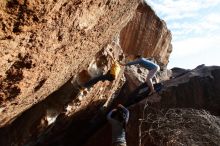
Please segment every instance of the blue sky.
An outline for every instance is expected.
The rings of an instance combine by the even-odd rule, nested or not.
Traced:
[[[173,51],[170,57],[170,61],[167,68],[177,67],[186,68],[192,69],[201,64],[210,65],[220,65],[220,0],[145,0],[155,11],[158,16],[162,19],[166,21],[168,29],[170,29],[172,33],[172,39]]]

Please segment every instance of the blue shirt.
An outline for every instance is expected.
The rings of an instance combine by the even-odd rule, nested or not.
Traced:
[[[126,143],[125,130],[123,127],[123,124],[115,119],[111,117],[111,116],[114,111],[110,111],[108,115],[107,114],[107,118],[110,123],[112,127],[112,143],[116,143],[114,142],[121,143]],[[125,108],[122,109],[125,111],[126,118],[125,123],[127,123],[129,118],[129,111]]]
[[[158,65],[153,62],[148,60],[144,58],[140,58],[136,60],[128,63],[125,65],[133,65],[138,64],[147,69],[150,70],[160,67]]]

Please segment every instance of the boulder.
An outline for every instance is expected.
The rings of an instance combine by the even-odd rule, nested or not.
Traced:
[[[29,108],[43,100],[66,83],[73,77],[86,68],[97,53],[111,43],[113,38],[127,23],[132,17],[138,5],[138,0],[116,0],[112,1],[90,0],[72,0],[55,1],[48,0],[44,1],[38,0],[33,1],[23,0],[12,0],[1,2],[0,18],[2,27],[0,35],[0,79],[0,94],[1,106],[6,107],[0,119],[0,127],[10,124],[16,117]]]
[[[135,15],[129,23],[122,30],[120,34],[121,39],[120,43],[124,51],[127,56],[132,55],[141,55],[144,57],[150,57],[155,59],[161,67],[167,65],[169,61],[169,57],[171,52],[172,52],[172,46],[171,41],[172,37],[171,33],[169,29],[167,29],[166,23],[157,16],[154,11],[149,5],[145,4],[146,5],[139,5],[135,14]]]

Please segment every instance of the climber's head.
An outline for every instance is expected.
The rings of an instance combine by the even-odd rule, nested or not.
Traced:
[[[122,108],[121,107],[117,107],[117,110],[113,113],[112,114],[112,118],[113,118],[118,121],[122,123],[124,123],[126,120],[126,114]]]
[[[135,55],[135,57],[134,55],[135,59],[141,58],[141,55]]]
[[[117,108],[118,112],[118,118],[119,122],[125,122],[126,120],[126,114],[124,110],[120,107]]]

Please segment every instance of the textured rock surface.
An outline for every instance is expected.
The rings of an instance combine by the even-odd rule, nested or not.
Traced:
[[[109,105],[112,99],[117,96],[124,82],[123,69],[117,79],[113,82],[99,82],[92,88],[79,92],[79,85],[82,85],[90,79],[99,75],[107,72],[111,66],[110,59],[107,55],[106,50],[111,52],[116,60],[121,61],[125,58],[118,40],[120,38],[123,45],[132,48],[135,43],[127,44],[125,40],[131,41],[134,32],[130,31],[130,33],[122,31],[121,35],[118,35],[122,29],[133,16],[138,5],[139,0],[108,0],[104,1],[98,0],[64,0],[60,1],[54,0],[37,0],[33,1],[27,0],[4,0],[0,2],[0,24],[1,28],[0,33],[0,114],[0,145],[8,146],[13,145],[26,145],[30,146],[35,145],[43,146],[60,145],[83,145],[105,122],[105,114],[109,107],[103,108],[103,104]],[[140,18],[147,17],[152,24],[147,24],[145,20],[134,22],[134,18],[128,26],[133,23],[148,26],[146,29],[155,30],[151,33],[147,30],[141,46],[145,46],[149,41],[155,45],[149,49],[144,48],[145,56],[151,56],[156,58],[160,65],[166,65],[171,49],[170,43],[171,39],[170,33],[167,29],[165,24],[161,21],[149,7],[140,5],[137,10],[135,17],[140,16]],[[122,48],[128,54],[134,54],[142,52],[136,49],[132,51]],[[109,132],[102,136],[110,139]],[[141,27],[134,33],[139,33],[143,31]],[[148,40],[152,34],[155,40]],[[103,141],[103,145],[107,145],[107,141]],[[79,93],[83,93],[82,97]],[[102,133],[102,129],[98,132]]]
[[[166,66],[169,61],[169,56],[172,50],[171,40],[172,38],[170,31],[168,30],[164,21],[162,21],[148,5],[143,6],[139,4],[139,6],[134,17],[133,18],[121,32],[121,45],[125,53],[130,55],[135,54],[142,55],[146,57],[152,57],[156,59],[158,63],[162,66]]]
[[[120,92],[119,97],[120,98],[122,103],[126,102],[127,99],[132,98],[132,96],[136,95],[135,91],[138,91],[138,88],[144,84],[145,82],[146,84],[146,79],[148,72],[148,70],[138,65],[132,65],[130,66],[125,68],[125,72],[124,72],[126,80],[126,81],[122,88]],[[168,80],[171,78],[172,78],[172,70],[165,69],[156,73],[155,77],[152,79],[153,83],[153,84],[166,82]],[[141,90],[142,93],[147,90],[145,89]],[[143,85],[146,86],[148,85]]]
[[[131,114],[127,128],[127,138],[128,146],[139,146],[140,132],[141,130],[141,142],[143,146],[148,145],[156,146],[163,145],[176,145],[174,146],[183,145],[219,145],[220,143],[219,139],[220,127],[219,122],[220,108],[220,67],[209,67],[201,66],[183,75],[164,82],[164,89],[159,94],[155,94],[137,104],[134,105],[129,108]],[[110,143],[103,140],[97,141],[94,140],[101,136],[107,139],[108,135],[102,134],[112,130],[108,126],[104,126],[97,134],[93,136],[94,139],[90,139],[88,145],[92,144],[97,146],[101,145],[105,142]],[[143,121],[142,125],[140,126],[141,121]]]
[[[99,82],[88,90],[84,90],[82,96],[77,88],[76,80],[72,78],[60,88],[47,97],[44,101],[37,104],[25,112],[8,126],[0,129],[0,138],[1,136],[0,145],[5,145],[5,146],[13,144],[22,145],[26,144],[31,145],[56,145],[61,143],[67,145],[82,145],[89,136],[88,135],[96,129],[96,124],[92,130],[86,129],[85,133],[85,126],[89,125],[90,121],[97,113],[104,104],[110,104],[113,97],[115,97],[115,93],[120,89],[124,82],[123,77],[123,69],[118,78],[112,83],[108,81],[103,82]],[[122,51],[119,45],[113,42],[113,43],[108,45],[105,49],[101,51],[96,54],[96,60],[89,64],[99,71],[103,69],[104,72],[110,68],[111,64],[110,58],[107,55],[105,50],[112,50],[113,57],[117,60],[119,60]],[[86,71],[90,79],[92,76],[91,72],[91,67],[88,67]],[[24,125],[22,127],[23,130],[20,130],[20,125]],[[80,73],[77,78],[81,77]],[[76,128],[80,133],[76,132]],[[74,138],[70,138],[70,137],[74,135]],[[102,64],[99,64],[101,60]],[[82,81],[81,79],[78,80]]]
[[[1,20],[0,43],[0,83],[1,87],[0,89],[1,111],[0,126],[6,125],[22,112],[45,98],[64,84],[73,76],[88,67],[89,63],[98,51],[105,47],[111,42],[114,35],[119,32],[132,16],[138,4],[138,0],[116,0],[112,1],[90,0],[70,0],[54,1],[48,0],[44,1],[38,0],[33,1],[27,0],[11,0],[9,1],[1,1],[0,20]]]

